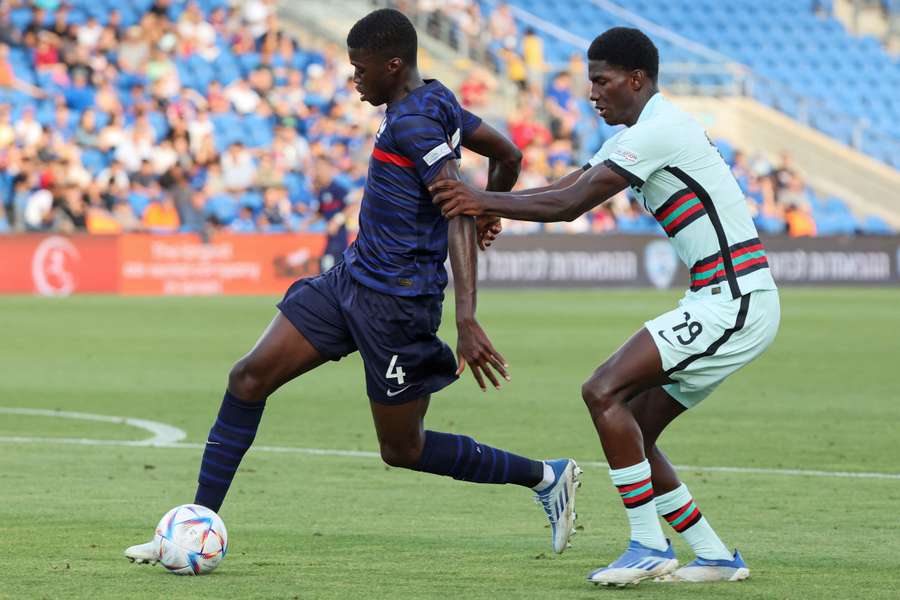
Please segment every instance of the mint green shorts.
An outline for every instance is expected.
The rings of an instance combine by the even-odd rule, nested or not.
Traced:
[[[689,294],[679,302],[679,307],[645,323],[655,342],[661,356],[663,369],[675,383],[664,386],[665,391],[687,408],[692,408],[704,399],[728,376],[750,362],[765,351],[775,338],[780,323],[780,304],[777,290],[758,290],[734,300],[715,296],[693,297]]]

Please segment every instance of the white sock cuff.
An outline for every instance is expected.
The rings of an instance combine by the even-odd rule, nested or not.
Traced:
[[[619,486],[634,483],[650,478],[651,472],[649,460],[645,460],[640,463],[620,469],[609,469],[609,474],[614,485]]]
[[[691,500],[691,495],[686,485],[683,483],[674,490],[655,497],[657,513],[660,515],[664,515],[679,509]]]
[[[543,477],[542,481],[532,488],[534,491],[539,492],[543,491],[555,483],[556,477],[552,467],[547,462],[543,462]]]

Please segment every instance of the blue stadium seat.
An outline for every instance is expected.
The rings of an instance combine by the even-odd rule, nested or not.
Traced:
[[[307,182],[304,176],[298,173],[292,172],[285,173],[284,183],[288,193],[289,200],[293,203],[301,201],[307,201],[312,199],[312,195],[308,188]]]
[[[861,230],[863,234],[872,235],[893,235],[895,232],[893,228],[883,219],[877,216],[873,215],[869,216],[863,221]]]
[[[106,155],[99,150],[92,148],[86,148],[81,153],[81,158],[83,166],[90,172],[92,176],[96,176],[100,171],[108,166],[108,161]]]
[[[247,192],[242,195],[239,200],[239,205],[242,207],[249,207],[255,214],[263,208],[263,196],[260,192]]]
[[[144,212],[151,201],[148,196],[135,192],[129,193],[128,200],[130,205],[134,213],[138,218],[142,217]]]
[[[839,197],[832,196],[825,199],[823,207],[825,212],[831,215],[836,215],[838,216],[851,214],[850,210],[846,203]]]
[[[820,18],[814,15],[810,3],[761,0],[738,2],[724,2],[712,0],[633,0],[621,5],[649,20],[702,45],[713,48],[791,87],[793,97],[798,93],[814,99],[827,100],[836,92],[847,94],[841,103],[831,103],[832,114],[823,115],[814,127],[846,144],[852,143],[853,122],[865,118],[878,122],[898,121],[889,108],[900,85],[900,70],[873,36],[852,37],[834,17]],[[513,4],[558,25],[589,41],[604,27],[619,20],[594,3],[574,3],[567,0],[509,0]],[[803,114],[798,99],[786,99],[787,94],[769,92],[756,85],[752,97],[795,118]],[[655,36],[662,62],[701,62],[697,53],[672,44],[662,36]],[[563,61],[577,47],[548,35],[544,39],[546,58],[550,61]],[[881,146],[860,149],[889,164],[900,161],[895,152],[885,152]],[[698,75],[691,78],[695,84],[718,85],[723,81],[715,76]],[[848,78],[858,83],[851,87],[841,84]],[[831,12],[831,2],[824,2],[827,11]],[[484,5],[488,15],[493,5]],[[900,134],[890,133],[899,142]]]
[[[248,74],[259,66],[261,62],[260,53],[249,53],[238,56],[238,62],[244,75]]]
[[[11,203],[13,190],[13,176],[7,172],[0,172],[0,204],[7,206]]]
[[[757,228],[762,233],[776,235],[784,233],[786,230],[786,224],[784,220],[774,217],[769,217],[759,216],[753,220]]]
[[[10,14],[10,22],[15,29],[20,30],[24,30],[31,22],[31,10],[25,7],[14,9]]]
[[[224,194],[210,197],[207,202],[205,208],[205,212],[208,217],[213,217],[220,223],[224,225],[228,225],[237,217],[238,211],[238,203],[229,195]]]

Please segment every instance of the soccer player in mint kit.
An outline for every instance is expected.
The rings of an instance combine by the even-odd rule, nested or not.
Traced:
[[[254,440],[267,397],[282,385],[330,360],[337,360],[358,350],[363,358],[368,394],[382,457],[389,465],[447,476],[476,483],[515,484],[534,489],[550,521],[553,549],[562,553],[574,529],[574,496],[580,470],[572,459],[537,461],[478,443],[470,437],[427,430],[423,425],[431,394],[448,386],[468,364],[483,391],[486,380],[499,389],[498,376],[507,377],[505,363],[475,319],[476,246],[479,234],[474,218],[466,216],[447,220],[433,203],[427,185],[440,179],[457,179],[461,145],[490,158],[489,189],[510,190],[517,179],[521,155],[512,143],[459,105],[453,93],[436,80],[422,80],[416,66],[417,38],[411,22],[399,11],[384,9],[371,12],[352,27],[347,40],[356,87],[364,101],[387,106],[385,118],[376,136],[359,217],[360,233],[339,264],[319,276],[294,282],[278,306],[280,311],[251,351],[234,365],[223,402],[204,451],[195,502],[218,512],[243,456]],[[436,336],[441,321],[443,292],[448,280],[444,265],[448,252],[454,273],[459,367],[451,349]],[[126,549],[126,556],[137,562],[156,562],[159,553],[153,541]],[[497,231],[494,221],[482,220],[481,244],[488,244]]]
[[[750,572],[739,553],[727,550],[655,442],[666,426],[680,414],[704,400],[726,377],[761,354],[773,342],[780,320],[779,298],[766,257],[743,196],[728,167],[699,124],[657,91],[658,51],[650,39],[637,29],[614,28],[595,38],[588,51],[591,98],[604,120],[611,125],[623,124],[627,127],[609,139],[587,165],[547,187],[513,193],[480,192],[450,179],[431,186],[435,201],[449,218],[461,215],[502,217],[543,222],[571,220],[628,187],[658,221],[691,274],[690,288],[677,308],[650,321],[595,371],[582,387],[582,394],[602,444],[612,479],[624,503],[631,529],[631,541],[625,552],[609,566],[592,571],[588,580],[605,585],[624,585],[658,577],[688,581],[733,581],[746,578]],[[669,541],[664,537],[658,514],[688,541],[698,558],[680,569]]]

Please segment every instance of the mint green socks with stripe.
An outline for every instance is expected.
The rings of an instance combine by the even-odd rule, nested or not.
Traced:
[[[684,539],[691,547],[698,557],[708,560],[732,560],[732,555],[700,512],[686,485],[682,483],[679,487],[672,491],[657,497],[655,501],[656,510]]]
[[[625,506],[631,529],[631,539],[636,541],[647,547],[662,551],[666,550],[668,544],[661,527],[657,513],[651,478],[650,463],[646,460],[635,465],[620,469],[614,469],[610,468],[609,473],[613,483],[617,488]]]

